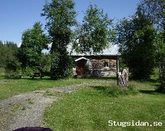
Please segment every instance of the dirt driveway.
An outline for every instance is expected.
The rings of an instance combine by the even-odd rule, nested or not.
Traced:
[[[14,96],[4,100],[0,101],[0,128],[1,126],[0,130],[3,131],[11,131],[18,128],[23,127],[31,127],[42,126],[44,112],[45,110],[45,108],[47,108],[54,102],[61,98],[58,94],[70,93],[80,88],[84,87],[96,86],[104,84],[104,85],[108,84],[107,85],[111,84],[111,81],[103,80],[98,80],[97,82],[95,81],[91,81],[90,83],[76,84],[70,86],[62,87],[58,87],[50,88],[43,90],[39,90]],[[51,95],[51,94],[55,94],[56,95]]]

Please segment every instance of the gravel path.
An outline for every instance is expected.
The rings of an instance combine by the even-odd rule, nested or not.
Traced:
[[[104,80],[106,81],[100,80],[98,80],[96,84],[96,81],[92,81],[89,83],[76,84],[74,85],[63,87],[56,87],[43,90],[38,90],[28,93],[26,93],[14,96],[9,98],[5,100],[0,101],[0,131],[11,131],[18,128],[23,127],[29,127],[38,126],[42,126],[42,120],[45,108],[49,107],[53,102],[58,100],[59,97],[60,99],[59,95],[52,95],[50,94],[60,93],[69,93],[82,87],[99,86],[101,86],[103,83],[109,85],[110,83],[110,81]]]
[[[59,87],[51,88],[44,90],[39,90],[28,93],[26,93],[14,96],[9,98],[5,100],[0,101],[0,128],[1,126],[0,131],[11,131],[18,128],[23,127],[29,127],[38,126],[42,126],[42,119],[45,108],[50,106],[53,102],[58,100],[58,97],[56,96],[49,96],[48,93],[52,93],[56,92],[61,93],[69,93],[81,87],[81,85],[70,85],[72,86],[63,87]]]

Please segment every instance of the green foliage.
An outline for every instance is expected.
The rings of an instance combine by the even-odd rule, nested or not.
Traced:
[[[0,67],[6,68],[5,69],[5,76],[8,78],[19,78],[21,76],[20,67],[20,63],[17,58],[18,53],[18,49],[17,45],[13,42],[6,41],[5,43],[4,41],[4,45],[1,41],[0,44]]]
[[[7,62],[14,59],[13,57],[15,57],[18,49],[17,45],[13,42],[7,41],[3,43],[4,42],[0,41],[0,67],[4,67],[3,68],[6,66]]]
[[[160,89],[161,91],[165,91],[164,69],[164,65],[165,51],[165,0],[142,0],[140,4],[139,3],[139,8],[141,8],[147,17],[149,17],[153,22],[154,23],[157,30],[156,41],[156,50],[157,56],[156,58],[160,72],[160,76],[161,84]]]
[[[146,17],[147,17],[152,20],[152,21],[155,25],[156,30],[157,28],[156,43],[157,60],[157,62],[161,62],[165,56],[165,0],[141,0],[141,2],[138,6],[144,13]]]
[[[139,9],[138,8],[135,16],[134,16],[130,19],[129,20],[125,19],[122,21],[120,23],[117,27],[118,34],[117,41],[118,44],[120,48],[119,50],[122,55],[123,60],[125,64],[129,67],[129,71],[131,72],[133,78],[138,79],[149,79],[154,67],[155,63],[155,37],[156,33],[151,21],[148,18],[144,16],[143,12]]]
[[[52,79],[56,79],[66,77],[71,75],[72,64],[72,60],[70,56],[67,54],[66,54],[62,53],[64,54],[56,53],[55,52],[51,54],[51,59],[52,57],[51,62],[52,60],[51,67],[51,77]]]
[[[7,61],[7,63],[5,69],[5,74],[6,78],[21,78],[22,75],[21,70],[21,64],[18,60],[16,56],[11,60],[11,59]]]
[[[96,6],[90,5],[87,10],[83,22],[83,24],[79,26],[75,32],[75,36],[73,44],[73,48],[76,52],[83,53],[98,53],[102,52],[102,50],[108,47],[113,38],[114,34],[114,33],[110,27],[112,23],[112,20],[109,19],[107,14],[104,14],[103,10],[100,9]]]
[[[22,65],[21,65],[23,69],[29,68],[33,68],[33,69],[35,73],[35,69],[36,70],[40,72],[41,70],[41,62],[43,54],[42,55],[42,50],[47,48],[48,40],[46,36],[43,32],[41,25],[39,22],[36,22],[33,27],[32,29],[29,29],[25,31],[22,35],[22,44],[19,50],[19,58]]]
[[[26,76],[31,76],[29,77],[33,76],[34,73],[39,71],[37,70],[39,69],[35,69],[34,67],[27,67],[23,69],[23,75]]]
[[[165,9],[164,11],[165,7],[165,0],[141,0],[140,4],[138,6],[144,12],[145,16],[152,20],[153,23],[156,24],[160,31],[161,30],[165,30]]]
[[[27,67],[23,69],[24,76],[29,76],[33,78],[35,77],[40,77],[40,78],[45,76],[49,76],[50,77],[51,62],[51,55],[49,54],[43,54],[42,52],[40,60],[40,64],[39,66],[35,65],[37,66]],[[36,73],[36,76],[35,75]]]
[[[165,56],[164,58],[160,65],[160,80],[161,84],[159,89],[158,90],[162,92],[165,92]]]
[[[163,33],[158,31],[156,37],[156,44],[155,42],[156,50],[155,48],[156,52],[156,61],[158,64],[159,66],[165,56],[165,37]]]
[[[1,63],[0,61],[0,67],[4,67],[5,65],[5,59],[4,54],[5,56],[4,46],[2,41],[0,41],[0,59]]]
[[[48,75],[50,73],[51,65],[51,55],[49,54],[42,54],[41,59],[41,63],[40,67],[41,67],[43,73],[49,73],[44,75]]]
[[[157,41],[156,46],[156,62],[158,63],[157,65],[159,68],[160,75],[159,73],[160,79],[159,77],[160,81],[160,86],[158,90],[162,92],[165,92],[165,37],[163,33],[158,33],[156,39],[157,40],[156,43]],[[165,30],[164,31],[165,33]]]
[[[63,78],[69,75],[70,65],[70,59],[68,55],[67,49],[67,45],[68,45],[71,39],[72,33],[71,27],[72,27],[76,24],[76,20],[75,19],[76,13],[74,9],[74,4],[73,0],[53,0],[48,4],[47,4],[44,6],[42,15],[46,17],[47,22],[46,26],[48,30],[51,42],[52,42],[51,53],[51,78],[54,79]]]

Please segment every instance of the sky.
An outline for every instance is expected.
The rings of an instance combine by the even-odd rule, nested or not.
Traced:
[[[49,2],[50,0],[0,0],[0,40],[3,41],[12,41],[20,45],[22,33],[27,29],[32,27],[33,26],[35,22],[40,21],[43,25],[43,29],[44,27],[46,22],[44,17],[41,17],[42,10],[45,3],[47,1]],[[77,12],[77,21],[81,22],[83,18],[85,12],[89,4],[94,4],[98,6],[99,8],[103,9],[105,13],[107,13],[110,19],[114,19],[114,23],[115,23],[119,20],[125,17],[128,17],[134,14],[136,9],[137,3],[138,5],[139,0],[75,0],[75,9]]]

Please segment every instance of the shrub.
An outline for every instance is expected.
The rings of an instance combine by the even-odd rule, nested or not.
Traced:
[[[29,77],[33,76],[33,75],[35,71],[35,69],[28,67],[27,68],[23,70],[23,75],[26,76],[31,76]]]
[[[13,79],[17,79],[21,78],[22,74],[20,70],[15,71],[9,70],[7,70],[5,76],[6,78]]]
[[[5,68],[5,74],[6,78],[21,78],[22,75],[19,61],[17,59],[13,59],[15,60],[8,61]]]
[[[54,79],[58,79],[68,77],[72,74],[72,66],[73,68],[72,64],[72,60],[71,57],[66,53],[68,52],[63,52],[63,54],[57,53],[53,53],[51,57],[52,58],[51,61],[51,78]]]

